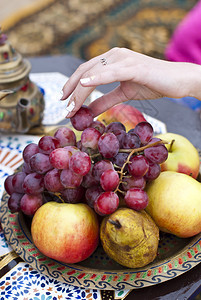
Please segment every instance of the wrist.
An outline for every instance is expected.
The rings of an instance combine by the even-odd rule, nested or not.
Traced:
[[[201,65],[194,64],[190,64],[190,70],[187,76],[187,77],[189,81],[189,96],[196,98],[200,100],[201,100]]]

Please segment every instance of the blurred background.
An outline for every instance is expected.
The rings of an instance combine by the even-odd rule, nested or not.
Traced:
[[[198,2],[195,0],[103,0],[98,1],[90,0],[17,0],[10,1],[4,0],[0,0],[0,24],[3,32],[7,34],[12,45],[24,56],[32,56],[70,54],[83,59],[88,59],[104,52],[115,46],[122,47],[126,47],[139,52],[160,58],[164,58],[164,50],[177,25],[193,7]]]

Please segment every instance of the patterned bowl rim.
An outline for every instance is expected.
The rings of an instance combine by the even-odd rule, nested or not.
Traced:
[[[159,262],[154,262],[142,268],[135,269],[107,270],[109,269],[103,270],[84,267],[78,264],[65,264],[49,258],[44,255],[40,252],[38,250],[32,242],[29,231],[23,218],[22,214],[18,213],[12,214],[8,209],[7,202],[9,195],[5,192],[4,192],[1,203],[0,216],[5,236],[11,246],[18,255],[25,261],[40,272],[66,283],[80,287],[110,290],[135,289],[157,284],[174,278],[188,271],[201,262],[201,233],[191,238],[189,243],[176,254]]]

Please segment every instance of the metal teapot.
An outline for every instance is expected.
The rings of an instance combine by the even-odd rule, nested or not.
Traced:
[[[31,69],[31,65],[28,60],[22,58],[22,57],[9,43],[5,34],[0,31],[0,132],[13,133],[15,132],[20,133],[27,133],[32,127],[40,125],[42,121],[45,103],[44,102],[43,94],[40,88],[33,83],[29,78],[29,74]]]

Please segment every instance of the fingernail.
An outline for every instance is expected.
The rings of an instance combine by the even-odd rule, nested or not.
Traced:
[[[60,91],[61,96],[62,95],[60,99],[58,100],[63,100],[64,95],[63,92],[64,91]]]
[[[66,103],[67,109],[70,101],[70,97],[66,99]],[[74,104],[74,101],[73,102]]]
[[[75,106],[75,102],[74,101],[70,103],[70,105],[66,107],[67,113],[66,117],[71,113]]]
[[[81,84],[85,84],[91,81],[96,77],[94,76],[90,76],[92,77],[84,78],[80,79]]]

